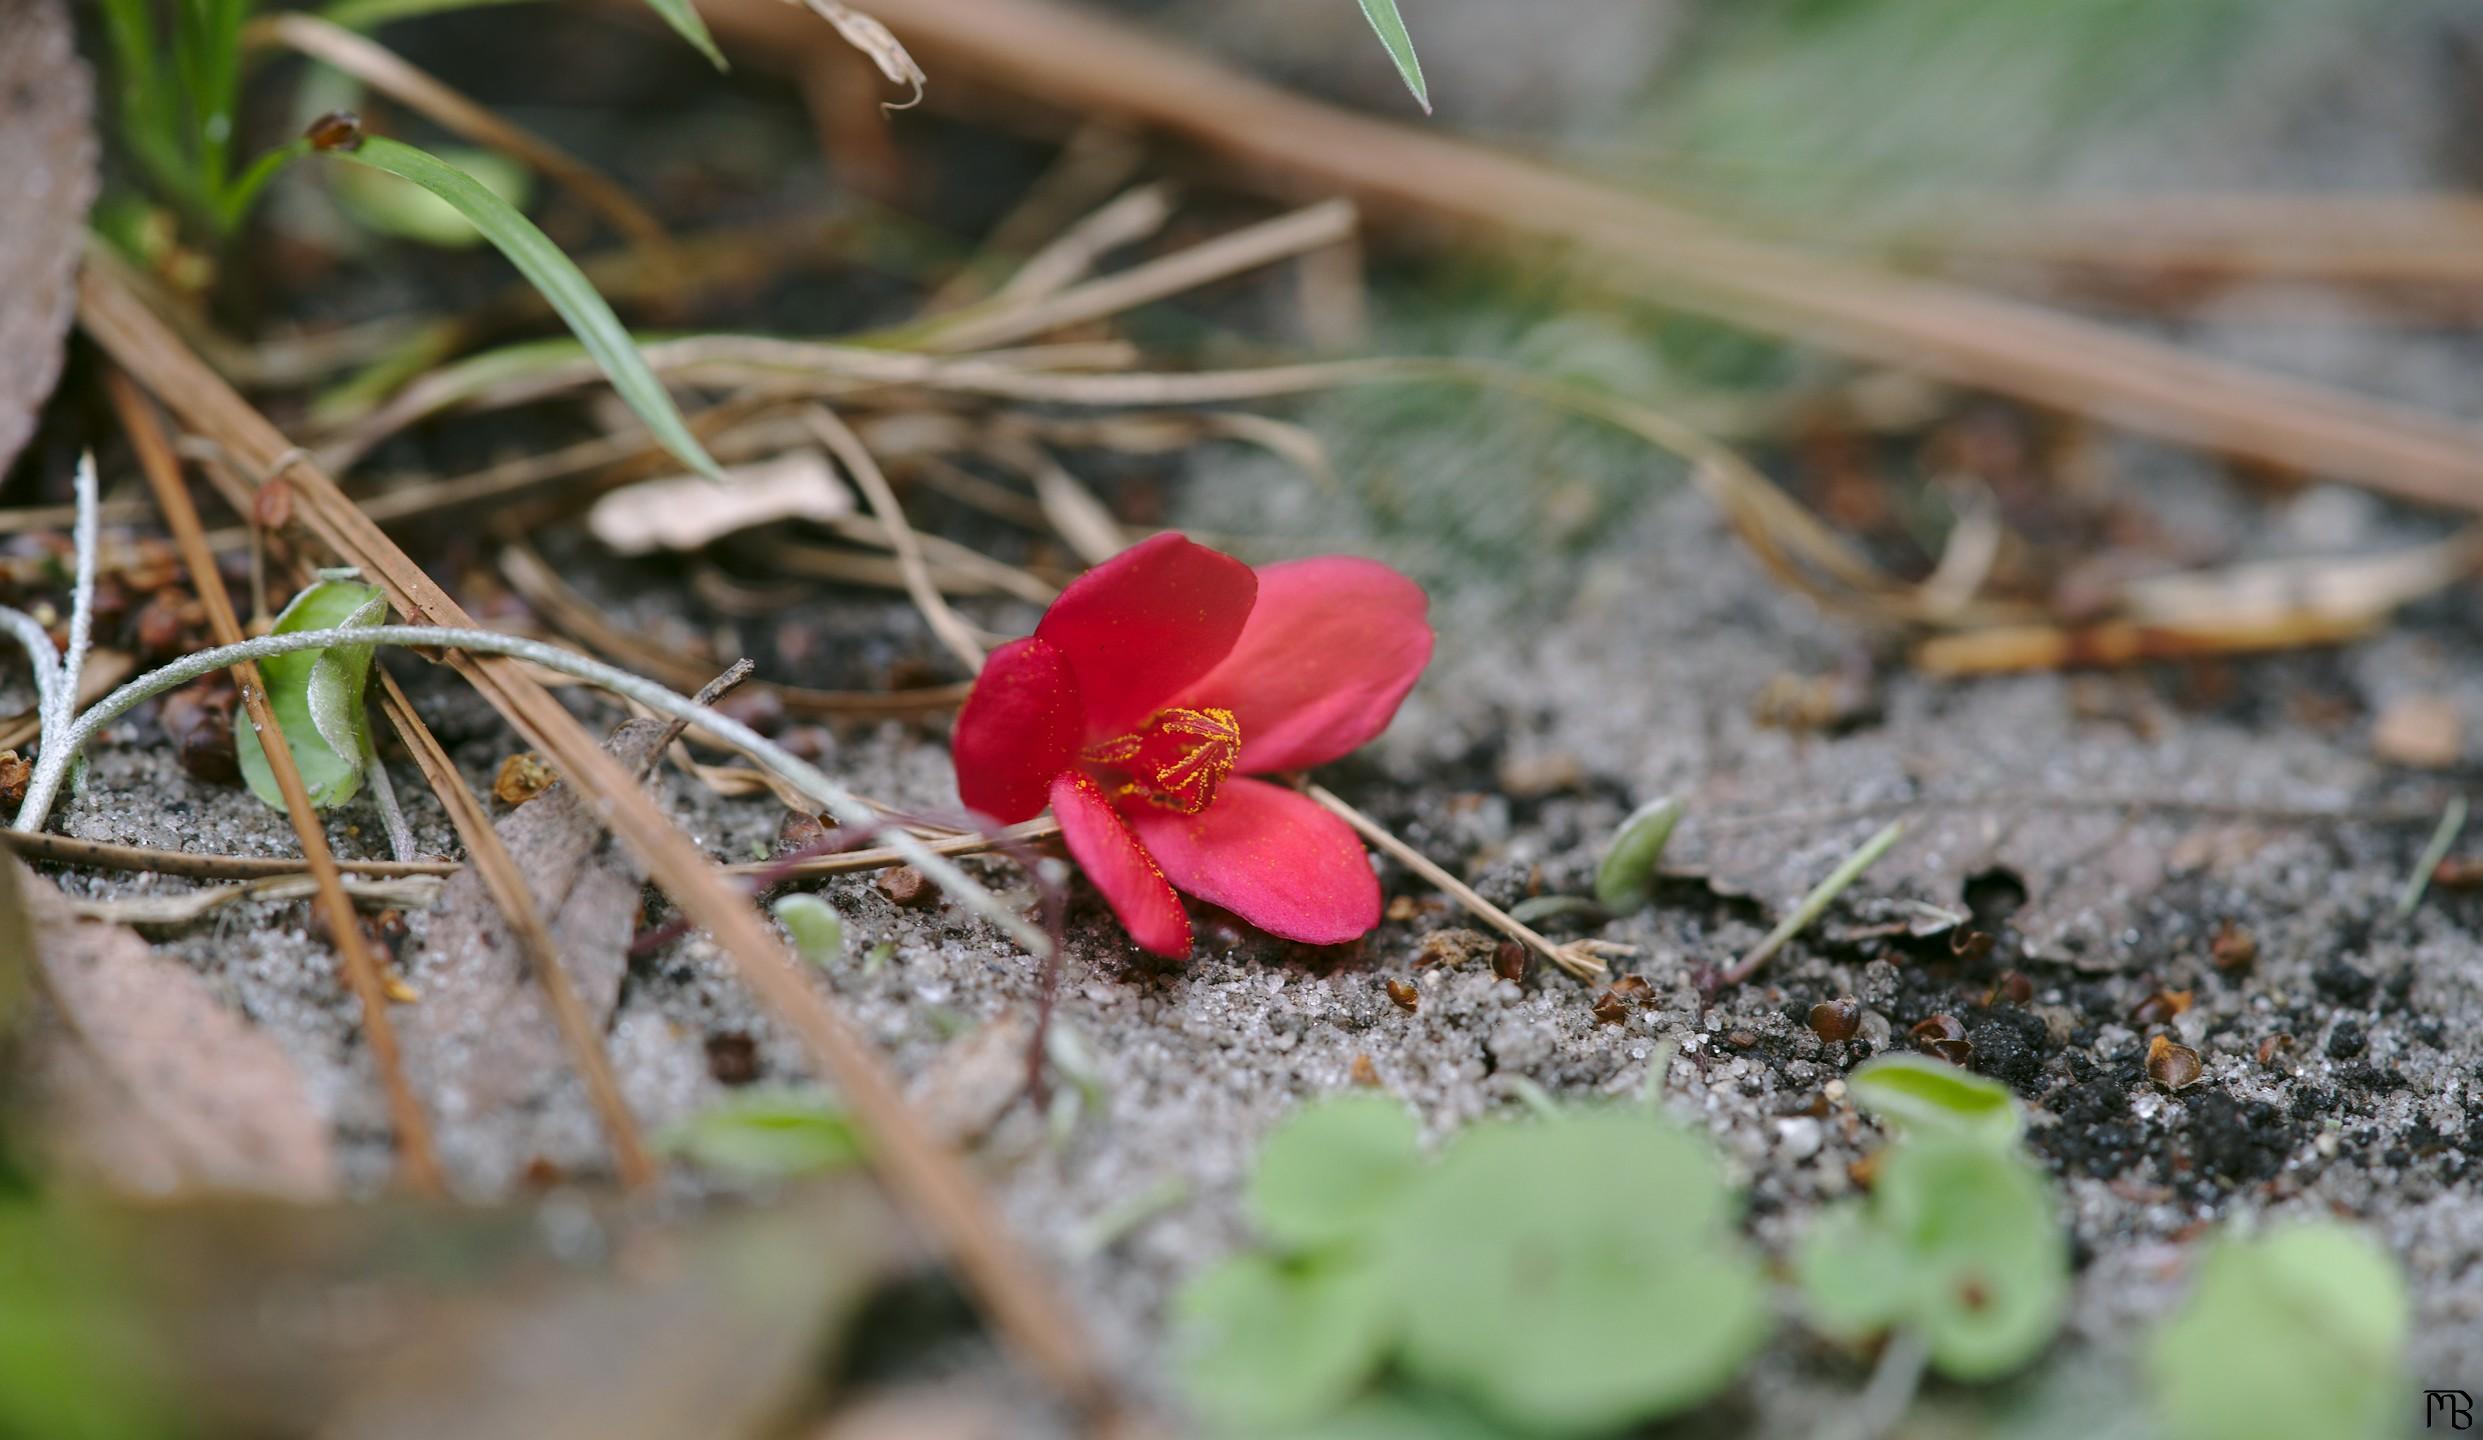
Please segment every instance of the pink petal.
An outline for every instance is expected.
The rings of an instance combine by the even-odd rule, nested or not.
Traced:
[[[1188,689],[1182,705],[1219,706],[1235,711],[1243,738],[1239,769],[1253,773],[1308,768],[1341,757],[1382,733],[1429,660],[1433,646],[1425,592],[1415,583],[1387,566],[1355,557],[1330,556],[1275,564],[1259,569],[1258,597],[1241,637],[1213,672]]]
[[[1043,810],[1054,778],[1072,766],[1083,738],[1084,708],[1066,656],[1039,638],[1028,637],[992,650],[956,720],[951,743],[959,794],[967,807],[1008,825],[1031,818]]]
[[[1310,944],[1338,944],[1361,937],[1377,925],[1381,914],[1380,887],[1359,838],[1343,822],[1302,795],[1266,782],[1236,777],[1226,781],[1211,805],[1189,817],[1152,806],[1135,807],[1125,818],[1166,878],[1182,891],[1225,908],[1271,934]]]
[[[1106,561],[1072,582],[1051,605],[1035,633],[1067,657],[1086,705],[1088,738],[1105,738],[1132,730],[1223,659],[1243,632],[1257,588],[1256,576],[1242,562],[1170,533],[1155,536]]]
[[[1074,771],[1061,774],[1051,785],[1051,802],[1071,855],[1100,892],[1131,937],[1145,950],[1167,957],[1185,958],[1193,948],[1190,921],[1171,885],[1094,780]]]

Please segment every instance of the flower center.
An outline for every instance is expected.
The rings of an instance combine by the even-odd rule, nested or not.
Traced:
[[[1172,708],[1157,713],[1139,729],[1087,748],[1082,759],[1123,776],[1117,793],[1142,797],[1149,803],[1183,814],[1196,814],[1207,807],[1236,762],[1242,741],[1235,713],[1222,708]]]

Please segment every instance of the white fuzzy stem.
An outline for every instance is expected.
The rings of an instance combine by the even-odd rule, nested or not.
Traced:
[[[74,530],[75,576],[67,650],[59,668],[53,711],[46,721],[46,728],[66,728],[74,717],[84,663],[91,646],[92,616],[98,569],[99,489],[92,451],[82,454],[74,476],[75,520]]]
[[[14,827],[21,830],[40,830],[77,754],[95,735],[147,698],[235,664],[337,645],[378,645],[508,655],[586,681],[695,726],[742,751],[814,799],[842,824],[878,829],[883,817],[831,778],[734,719],[635,674],[542,642],[485,630],[399,625],[272,634],[195,653],[134,679],[105,696],[45,744]],[[904,831],[887,831],[886,846],[961,902],[1041,957],[1051,949],[1048,936],[949,860]]]

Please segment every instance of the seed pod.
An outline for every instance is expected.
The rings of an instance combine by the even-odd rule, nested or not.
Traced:
[[[2248,969],[2257,959],[2258,945],[2254,936],[2228,920],[2221,924],[2209,943],[2211,959],[2220,971],[2233,972]]]
[[[1852,1039],[1858,1031],[1862,1010],[1858,1000],[1852,997],[1841,997],[1834,1000],[1817,1003],[1809,1010],[1808,1023],[1821,1040],[1828,1043],[1841,1043]]]
[[[1513,940],[1503,940],[1496,946],[1493,961],[1494,972],[1501,979],[1513,982],[1523,982],[1530,968],[1531,954],[1525,945]]]
[[[937,888],[921,871],[910,865],[899,865],[880,872],[876,883],[882,894],[902,909],[924,909],[936,904],[940,898]]]
[[[2203,1073],[2203,1063],[2196,1051],[2173,1042],[2160,1032],[2151,1039],[2145,1062],[2146,1072],[2149,1078],[2169,1091],[2178,1091],[2196,1082]]]
[[[1962,1024],[1952,1015],[1944,1013],[1932,1016],[1912,1027],[1910,1034],[1918,1050],[1963,1068],[1970,1064],[1974,1047],[1966,1038]]]
[[[2031,979],[2020,971],[2010,970],[2000,974],[1991,990],[1986,993],[1983,1003],[1986,1009],[2001,999],[2018,1006],[2025,1006],[2032,1001],[2035,987]]]

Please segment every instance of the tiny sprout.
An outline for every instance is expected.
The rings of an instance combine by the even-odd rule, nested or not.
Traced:
[[[1820,1002],[1811,1007],[1808,1017],[1810,1027],[1822,1041],[1833,1044],[1850,1040],[1858,1033],[1862,1008],[1854,997],[1841,997],[1834,1000]]]
[[[834,964],[844,954],[844,935],[841,920],[836,911],[820,897],[810,894],[789,894],[774,901],[772,912],[791,936],[796,950],[804,961],[822,967]]]
[[[1644,907],[1651,900],[1654,869],[1683,813],[1681,801],[1667,796],[1647,804],[1631,814],[1620,826],[1598,869],[1595,885],[1597,902],[1616,914],[1630,913]]]
[[[336,151],[353,152],[361,147],[364,133],[360,117],[355,112],[339,110],[327,113],[314,120],[305,130],[304,137],[313,149],[321,152]]]
[[[1854,1101],[1903,1134],[1951,1135],[2005,1146],[2016,1139],[2022,1124],[2017,1104],[2005,1085],[1927,1057],[1892,1053],[1856,1069],[1847,1084]]]
[[[2196,1082],[2203,1074],[2203,1063],[2196,1051],[2176,1043],[2160,1033],[2151,1038],[2144,1067],[2149,1078],[2169,1091],[2179,1091]]]

